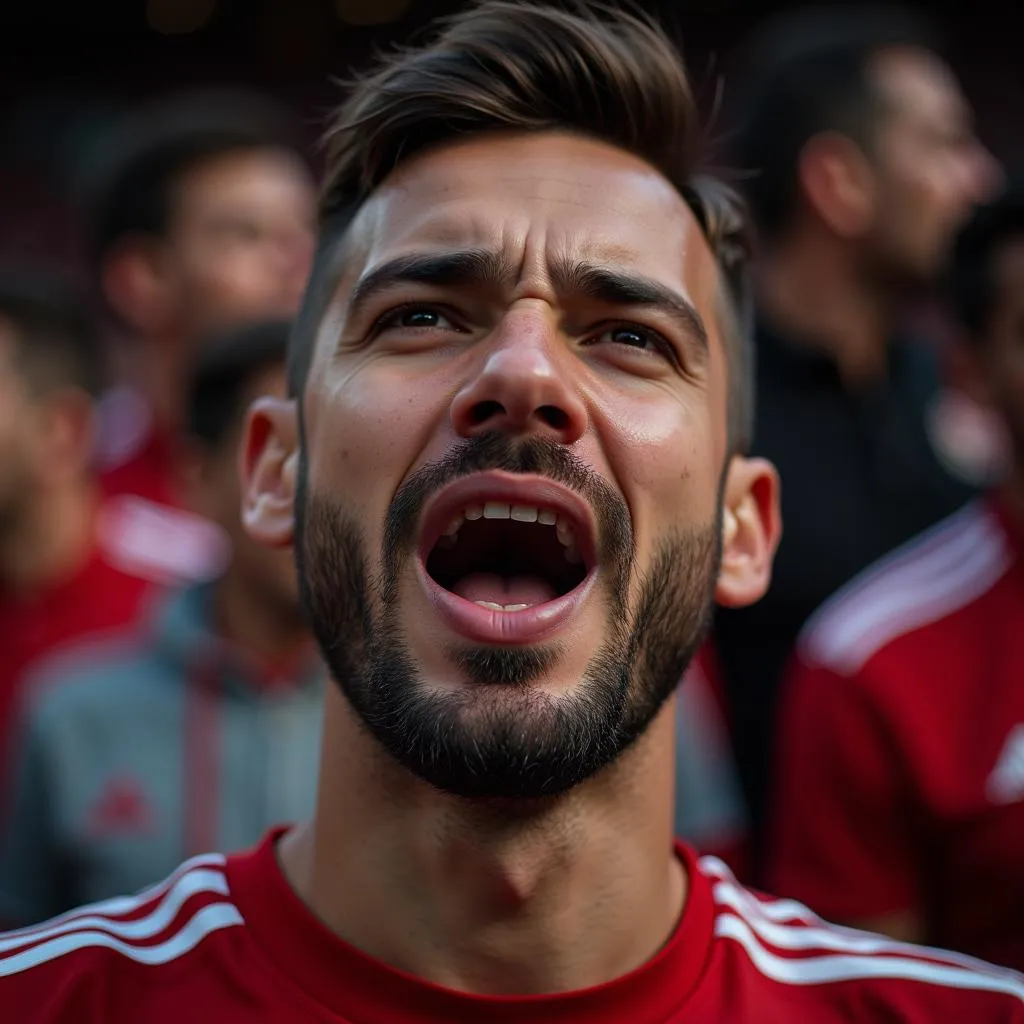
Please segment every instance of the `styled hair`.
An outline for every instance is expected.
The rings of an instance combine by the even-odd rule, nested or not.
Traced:
[[[96,398],[105,384],[105,361],[98,331],[83,296],[60,274],[43,268],[29,269],[0,269],[0,319],[13,333],[15,365],[33,394],[42,396],[62,388],[76,388]]]
[[[760,233],[768,239],[781,234],[791,225],[800,203],[799,164],[801,151],[814,136],[831,131],[847,137],[868,155],[872,155],[879,125],[888,110],[870,75],[871,60],[886,50],[904,47],[938,52],[940,45],[936,31],[922,15],[898,7],[859,5],[813,7],[783,13],[765,23],[740,49],[736,63],[737,73],[729,82],[728,120],[733,130],[729,157],[747,179],[745,192]]]
[[[248,390],[258,375],[273,368],[284,367],[291,327],[291,320],[265,320],[244,325],[210,339],[202,346],[190,370],[187,391],[187,434],[206,449],[216,449],[226,441],[241,424],[246,408]]]
[[[978,208],[959,234],[954,245],[950,268],[948,292],[953,311],[973,342],[980,343],[985,339],[999,297],[996,276],[996,263],[1002,249],[1009,243],[1024,240],[1024,178],[1016,177],[996,200]]]
[[[218,92],[182,94],[147,104],[129,113],[101,142],[86,177],[90,254],[96,267],[119,242],[133,236],[162,237],[173,224],[179,187],[188,174],[204,164],[235,153],[268,150],[298,150],[290,119],[272,103],[246,93]]]
[[[730,387],[729,422],[733,447],[744,448],[750,441],[753,393],[746,266],[750,248],[746,217],[738,197],[728,187],[700,173],[705,140],[689,79],[680,54],[660,28],[643,15],[580,3],[570,10],[507,0],[489,0],[442,23],[439,34],[425,45],[398,50],[353,86],[326,136],[326,174],[320,202],[321,242],[304,308],[295,331],[289,361],[289,387],[294,396],[302,396],[308,374],[316,330],[334,283],[328,268],[339,241],[366,200],[399,165],[421,151],[470,136],[502,132],[562,131],[600,140],[642,158],[667,179],[691,207],[716,258],[724,282],[725,336]]]

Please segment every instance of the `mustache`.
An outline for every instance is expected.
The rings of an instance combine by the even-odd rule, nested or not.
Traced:
[[[424,505],[431,495],[461,477],[488,470],[544,476],[580,495],[594,510],[598,530],[597,549],[600,562],[630,562],[634,554],[634,538],[629,510],[624,500],[603,478],[563,445],[545,438],[514,439],[505,433],[495,431],[483,433],[454,445],[444,456],[418,469],[398,489],[387,512],[384,535],[384,560],[385,576],[396,571],[400,560],[414,548],[420,516]]]

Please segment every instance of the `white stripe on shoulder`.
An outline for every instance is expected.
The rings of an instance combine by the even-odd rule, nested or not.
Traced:
[[[227,877],[220,871],[196,869],[183,875],[148,915],[130,920],[118,919],[92,914],[83,914],[58,923],[51,923],[29,933],[0,935],[0,963],[4,955],[15,949],[19,949],[74,932],[92,930],[103,931],[120,938],[137,942],[152,939],[170,927],[186,902],[195,895],[209,893],[224,896],[228,895]]]
[[[155,945],[141,946],[131,945],[107,933],[98,931],[75,931],[30,947],[17,954],[0,960],[0,978],[19,973],[82,949],[91,948],[105,948],[110,949],[135,962],[149,966],[162,965],[179,958],[193,949],[208,935],[220,929],[244,924],[241,914],[233,904],[220,902],[207,905],[198,910],[185,925],[164,942]]]
[[[780,956],[766,948],[756,936],[747,922],[731,913],[718,915],[715,926],[715,937],[733,940],[742,946],[754,967],[764,976],[779,983],[793,985],[819,985],[855,980],[883,979],[907,981],[954,989],[992,992],[1013,996],[1024,1005],[1024,978],[1011,972],[980,972],[949,965],[901,956],[866,956],[862,954],[827,954],[803,957]]]
[[[997,518],[980,502],[974,502],[879,561],[830,598],[809,620],[798,641],[801,654],[808,663],[825,665],[845,675],[856,673],[875,653],[892,640],[948,616],[982,596],[995,585],[1013,563],[1013,554]]]
[[[1015,971],[995,966],[975,958],[954,952],[902,942],[865,931],[828,924],[805,907],[792,901],[786,903],[799,908],[801,913],[797,923],[780,923],[776,905],[770,901],[763,901],[733,881],[719,881],[713,885],[713,896],[718,907],[734,914],[747,925],[759,940],[778,949],[797,952],[816,951],[815,956],[828,951],[874,958],[881,955],[896,956],[944,967],[1005,977],[1024,986],[1024,979]]]
[[[158,883],[134,895],[117,897],[79,907],[46,921],[0,935],[3,940],[19,938],[30,941],[41,933],[80,919],[100,917],[115,918],[130,914],[161,898],[187,874],[198,869],[219,869],[222,879],[226,860],[222,853],[209,853],[196,856],[180,864],[170,876]]]

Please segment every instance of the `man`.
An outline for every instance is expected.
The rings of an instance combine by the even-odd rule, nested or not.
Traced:
[[[821,912],[898,935],[967,951],[1019,969],[1024,967],[1024,702],[1019,670],[1024,656],[1021,540],[1024,535],[1024,373],[1020,365],[1021,325],[1024,321],[1024,189],[1019,184],[976,217],[957,244],[953,285],[966,338],[960,354],[976,397],[999,411],[1015,455],[1014,469],[1001,490],[928,532],[839,593],[807,626],[789,684],[783,725],[772,882],[780,892],[804,899]]]
[[[972,490],[951,473],[937,426],[942,389],[934,348],[908,337],[904,321],[911,301],[924,295],[945,262],[954,231],[998,181],[998,168],[974,136],[969,108],[948,66],[936,55],[928,27],[897,11],[858,5],[839,10],[825,7],[791,13],[766,27],[749,44],[750,73],[738,86],[735,160],[743,172],[760,236],[757,289],[757,411],[754,451],[776,463],[783,481],[782,514],[786,529],[767,596],[755,606],[725,611],[716,619],[715,638],[734,715],[739,765],[757,840],[772,779],[769,770],[777,685],[798,633],[810,613],[859,570],[968,501]]]
[[[676,51],[658,29],[635,17],[489,2],[459,16],[426,48],[403,51],[362,81],[340,113],[329,144],[321,249],[290,355],[291,402],[262,401],[249,416],[244,516],[251,533],[276,546],[295,542],[303,600],[337,685],[328,688],[317,809],[309,825],[271,836],[252,854],[198,860],[157,891],[2,940],[0,1001],[34,1020],[171,1021],[199,1006],[211,1020],[410,1021],[666,1021],[935,1019],[1024,1020],[1022,977],[823,927],[796,905],[762,900],[737,886],[722,866],[672,846],[673,689],[705,630],[712,600],[753,601],[765,588],[778,529],[775,474],[767,462],[745,457],[748,371],[741,324],[742,223],[724,190],[694,175],[699,131],[688,81]]]
[[[173,551],[176,568],[185,579],[210,575],[219,556],[216,534],[203,522],[180,511],[183,499],[177,461],[188,367],[204,339],[227,328],[264,317],[290,317],[296,312],[306,280],[313,245],[314,193],[307,167],[291,142],[290,130],[277,111],[244,96],[199,94],[163,100],[135,111],[108,141],[91,210],[92,259],[102,296],[124,335],[120,387],[104,398],[105,426],[98,448],[106,491],[116,497],[123,531],[133,533],[139,545]]]
[[[90,466],[94,429],[95,396],[102,384],[103,368],[96,332],[81,303],[62,281],[45,272],[5,272],[0,278],[0,650],[0,771],[6,771],[9,759],[9,720],[23,679],[31,664],[49,651],[77,637],[123,625],[133,620],[154,583],[161,578],[158,566],[137,557],[105,519],[97,483]]]
[[[242,534],[237,463],[244,409],[259,394],[283,395],[288,323],[269,322],[238,331],[204,351],[190,387],[191,487],[193,507],[223,527],[232,540],[233,561],[219,581],[176,592],[158,607],[150,625],[136,636],[76,648],[41,668],[31,687],[17,745],[20,755],[14,793],[0,831],[0,918],[10,924],[30,924],[86,901],[137,890],[162,878],[183,858],[214,849],[231,849],[252,844],[272,825],[302,818],[313,808],[324,674],[300,612],[294,568],[288,552],[268,550]]]

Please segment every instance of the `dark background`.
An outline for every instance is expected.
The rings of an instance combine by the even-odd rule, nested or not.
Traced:
[[[249,86],[282,99],[300,119],[311,148],[339,91],[331,80],[365,64],[382,44],[407,38],[437,15],[452,12],[462,5],[452,0],[125,0],[119,3],[7,2],[0,4],[0,259],[56,258],[74,268],[81,264],[74,203],[89,147],[121,111],[140,99],[181,88],[215,85]],[[1010,166],[1024,166],[1024,72],[1018,4],[983,2],[918,5],[935,15],[949,42],[948,53],[973,102],[982,139]],[[788,5],[740,0],[689,2],[647,0],[641,5],[661,14],[676,32],[704,96],[713,96],[715,79],[722,75],[728,91],[729,54],[757,20]]]

